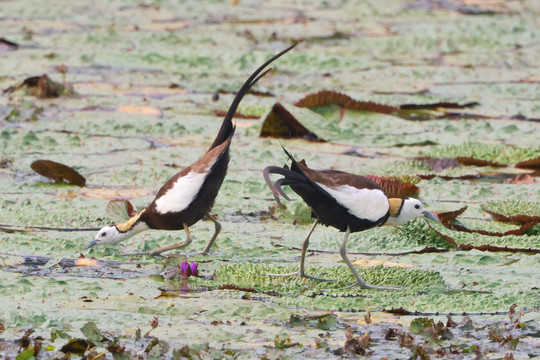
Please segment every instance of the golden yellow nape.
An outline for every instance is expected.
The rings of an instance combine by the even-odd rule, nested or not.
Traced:
[[[121,232],[126,232],[130,230],[137,222],[142,214],[146,210],[143,210],[141,211],[132,217],[126,222],[121,224],[116,225],[117,229]]]
[[[403,202],[404,200],[400,198],[390,198],[388,199],[389,203],[389,210],[390,216],[395,217],[397,217],[403,204]]]

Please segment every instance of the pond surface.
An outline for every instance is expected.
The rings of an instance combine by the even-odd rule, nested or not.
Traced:
[[[540,217],[539,142],[540,121],[539,6],[533,1],[513,2],[451,1],[434,3],[419,1],[309,2],[265,1],[98,1],[91,4],[52,0],[44,6],[8,0],[0,8],[0,47],[0,88],[16,88],[27,78],[44,74],[67,89],[60,97],[41,98],[31,89],[19,88],[0,97],[0,356],[52,358],[61,351],[110,358],[339,358],[350,353],[392,358],[487,358],[523,359],[540,355],[539,331],[540,226],[531,226],[525,233],[500,236],[458,230],[417,220],[398,228],[385,227],[351,235],[348,247],[351,259],[369,282],[405,286],[401,291],[380,291],[346,288],[354,279],[338,254],[342,233],[319,225],[311,238],[307,261],[307,273],[339,279],[333,283],[270,277],[265,273],[294,271],[298,265],[301,244],[311,225],[310,210],[291,191],[287,209],[278,209],[262,177],[263,167],[287,163],[282,145],[314,169],[339,169],[362,175],[393,176],[414,182],[429,210],[437,213],[467,208],[456,220],[465,228],[500,233],[520,229],[520,224],[496,222],[485,209],[511,215]],[[166,180],[201,156],[212,143],[223,118],[215,114],[226,111],[237,90],[255,68],[294,41],[304,41],[272,65],[273,69],[240,104],[236,125],[228,174],[212,209],[224,228],[209,256],[198,255],[214,232],[213,223],[204,220],[190,228],[194,241],[188,248],[164,258],[132,258],[121,255],[169,245],[184,239],[184,232],[146,231],[117,246],[83,249],[101,227],[119,220],[105,211],[110,200],[124,199],[143,210]],[[323,90],[342,92],[356,100],[424,108],[390,115],[349,109],[330,104],[309,109],[292,105],[305,96]],[[263,122],[277,101],[326,143],[259,137]],[[86,187],[58,184],[34,172],[29,165],[42,158],[70,166],[86,178]],[[170,276],[170,270],[183,261],[197,261],[200,277]],[[461,165],[437,168],[420,159],[426,157],[458,159]],[[446,107],[441,103],[472,104],[477,106]]]

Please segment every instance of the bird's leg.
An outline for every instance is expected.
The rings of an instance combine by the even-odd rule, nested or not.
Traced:
[[[205,248],[201,253],[201,255],[207,255],[214,242],[221,230],[221,224],[208,213],[207,215],[206,213],[206,218],[210,220],[214,223],[215,227],[215,231],[212,237]]]
[[[361,288],[365,288],[383,290],[396,290],[402,288],[398,286],[379,286],[366,283],[365,281],[358,272],[347,256],[346,251],[346,247],[349,235],[350,235],[350,229],[348,226],[342,243],[340,247],[340,254],[342,258],[345,262],[353,274],[356,279],[356,283],[348,287],[356,286],[360,286]]]
[[[318,223],[318,219],[316,219],[310,230],[307,235],[302,245],[301,259],[299,271],[291,273],[281,274],[265,274],[266,276],[285,277],[295,276],[308,278],[320,281],[336,281],[333,279],[325,279],[305,274],[305,259],[309,243],[309,239],[315,228]]]
[[[140,256],[145,255],[156,256],[161,254],[161,253],[176,249],[182,247],[188,246],[192,241],[192,237],[190,233],[189,229],[186,223],[183,223],[183,226],[186,233],[186,241],[180,243],[174,244],[168,246],[145,252],[133,253],[127,254],[123,254],[121,255],[128,256]]]

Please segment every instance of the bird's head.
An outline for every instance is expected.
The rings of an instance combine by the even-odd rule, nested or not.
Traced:
[[[89,243],[85,246],[84,250],[85,250],[95,245],[104,244],[112,244],[120,242],[126,238],[127,233],[123,233],[119,231],[117,227],[113,225],[114,226],[106,226],[99,230],[94,239]]]
[[[412,198],[406,198],[404,199],[396,198],[389,199],[390,205],[390,215],[385,225],[395,225],[395,226],[404,224],[413,219],[419,217],[424,217],[435,221],[440,222],[437,216],[425,210],[424,205],[418,199]]]

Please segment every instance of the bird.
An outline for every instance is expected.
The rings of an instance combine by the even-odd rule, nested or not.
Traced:
[[[214,234],[201,254],[207,255],[221,229],[221,224],[209,214],[222,183],[225,177],[229,161],[229,149],[235,130],[232,119],[243,97],[252,86],[272,69],[263,71],[268,65],[295,47],[295,43],[267,61],[251,74],[237,93],[226,114],[219,131],[213,143],[202,157],[173,176],[161,187],[153,201],[143,210],[135,214],[125,222],[120,224],[107,226],[100,229],[94,239],[85,246],[85,250],[96,245],[114,244],[125,240],[140,232],[150,229],[167,230],[184,230],[186,234],[186,241],[149,251],[130,254],[123,254],[132,256],[141,255],[160,255],[161,253],[189,245],[192,239],[189,228],[203,218],[211,220],[215,226]]]
[[[290,200],[281,187],[287,185],[304,200],[311,209],[315,219],[303,243],[299,271],[286,274],[266,274],[273,276],[295,276],[309,278],[321,281],[335,281],[331,279],[322,279],[305,273],[304,261],[309,243],[309,239],[315,228],[319,223],[336,228],[345,235],[340,247],[340,254],[356,279],[355,285],[364,288],[383,290],[400,289],[395,286],[380,286],[367,283],[360,275],[347,256],[346,246],[350,233],[358,232],[385,225],[402,225],[414,218],[423,217],[436,221],[440,221],[435,215],[425,210],[422,202],[414,198],[388,198],[382,188],[374,181],[366,177],[337,170],[315,170],[308,167],[305,160],[297,161],[284,147],[283,149],[291,162],[291,167],[268,166],[263,171],[263,176],[272,193],[279,207],[281,207],[280,196],[287,200]],[[269,174],[278,174],[284,176],[273,183]]]

